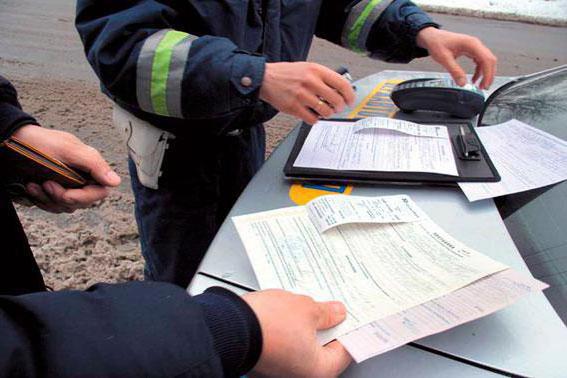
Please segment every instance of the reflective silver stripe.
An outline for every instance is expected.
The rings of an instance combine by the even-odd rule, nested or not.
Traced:
[[[391,1],[383,0],[377,5],[373,8],[371,13],[367,19],[359,36],[357,44],[359,49],[363,50],[367,50],[366,45],[367,40],[373,25],[378,19],[385,9],[390,5]]]
[[[183,118],[182,109],[182,85],[184,73],[192,40],[191,36],[188,36],[173,48],[169,72],[167,80],[167,88],[166,97],[168,112],[171,117]]]
[[[359,51],[366,51],[366,43],[373,25],[378,19],[386,8],[392,3],[392,0],[384,0],[380,1],[372,0],[363,0],[354,6],[349,13],[341,35],[341,42],[342,46]],[[364,10],[373,2],[376,3],[370,12]],[[357,39],[353,40],[353,35]]]
[[[136,91],[138,104],[141,109],[147,112],[154,113],[151,96],[151,87],[152,69],[155,50],[165,35],[170,29],[164,29],[157,32],[147,38],[144,43],[141,50],[137,61],[136,76]]]

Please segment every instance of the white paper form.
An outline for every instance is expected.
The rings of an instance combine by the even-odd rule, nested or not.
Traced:
[[[364,132],[365,130],[378,129],[390,130],[404,134],[421,137],[444,138],[446,134],[446,126],[440,125],[424,125],[396,119],[381,117],[369,117],[355,122],[354,127],[356,132]]]
[[[348,314],[347,319],[340,325],[320,335],[323,342],[337,337],[362,325],[436,298],[492,273],[505,269],[505,266],[465,246],[448,235],[428,219],[420,222],[392,224],[368,224],[342,225],[320,234],[309,218],[305,207],[292,207],[232,218],[246,250],[261,288],[280,288],[311,296],[318,300],[339,300],[346,304]]]
[[[311,129],[297,158],[294,163],[295,167],[317,168],[339,170],[415,172],[437,173],[451,175],[458,175],[457,169],[448,132],[446,126],[437,126],[439,137],[434,138],[411,135],[380,128],[372,127],[362,132],[355,132],[361,128],[354,127],[354,123],[331,121],[318,121]]]
[[[486,150],[501,177],[501,181],[493,183],[458,183],[469,201],[473,201],[505,195],[542,187],[556,183],[567,179],[567,142],[517,120],[512,120],[495,126],[477,128],[476,131]]]
[[[356,362],[361,362],[371,357],[381,354],[418,339],[440,332],[493,313],[510,305],[529,293],[541,291],[549,286],[542,282],[509,269],[482,279],[465,287],[439,298],[363,326],[356,330],[339,337],[339,341],[343,344]]]
[[[329,195],[319,197],[309,202],[306,206],[309,217],[319,232],[322,233],[331,228],[341,225],[351,223],[387,223],[410,222],[421,220],[427,217],[407,195],[384,196],[378,197],[348,196],[340,195]]]

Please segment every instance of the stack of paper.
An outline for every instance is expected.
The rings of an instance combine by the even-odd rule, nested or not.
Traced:
[[[371,357],[381,354],[415,340],[440,332],[493,313],[512,304],[525,295],[545,289],[549,286],[532,278],[520,274],[510,269],[508,269],[482,279],[442,297],[401,312],[370,323],[344,335],[338,338],[352,356],[356,362],[361,362]]]
[[[458,183],[469,200],[473,201],[501,196],[547,186],[567,179],[567,142],[547,133],[530,126],[517,120],[512,120],[499,125],[477,128],[477,134],[501,177],[501,181],[493,183]]]
[[[320,301],[339,300],[347,306],[348,318],[338,326],[319,335],[322,343],[339,338],[358,362],[416,339],[485,315],[509,304],[510,300],[530,290],[541,290],[542,284],[532,279],[518,279],[517,275],[491,276],[499,278],[479,280],[495,273],[505,271],[507,267],[460,243],[442,230],[424,214],[408,196],[376,197],[327,196],[318,198],[304,207],[294,207],[235,217],[234,222],[250,259],[261,288],[280,288],[311,296]],[[457,302],[458,306],[440,325],[426,319],[443,306],[452,306]],[[506,287],[502,282],[509,283],[511,295],[490,297],[486,287]],[[399,324],[407,326],[404,332],[390,333],[403,328]],[[464,304],[478,310],[472,314]],[[386,338],[374,329],[385,330]],[[410,327],[407,318],[416,325]]]
[[[339,170],[418,172],[436,173],[456,176],[458,174],[447,127],[440,125],[421,125],[405,121],[376,117],[359,121],[352,127],[348,127],[343,122],[321,121],[313,125],[294,164],[295,167],[316,168]]]

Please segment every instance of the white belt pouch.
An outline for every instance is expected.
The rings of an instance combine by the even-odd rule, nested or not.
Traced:
[[[168,147],[168,140],[176,137],[172,134],[151,125],[151,124],[136,117],[115,104],[113,112],[113,122],[120,132],[125,138],[129,155],[135,165],[139,181],[147,188],[158,189],[158,184],[165,151]]]

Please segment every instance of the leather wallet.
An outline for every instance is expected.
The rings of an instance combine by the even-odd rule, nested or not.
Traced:
[[[54,181],[66,188],[77,188],[85,186],[88,180],[76,171],[72,169],[62,162],[42,152],[36,148],[19,140],[15,137],[11,137],[0,144],[0,179],[4,184],[9,193],[14,197],[25,196],[25,184],[32,182],[40,184],[46,181]]]

